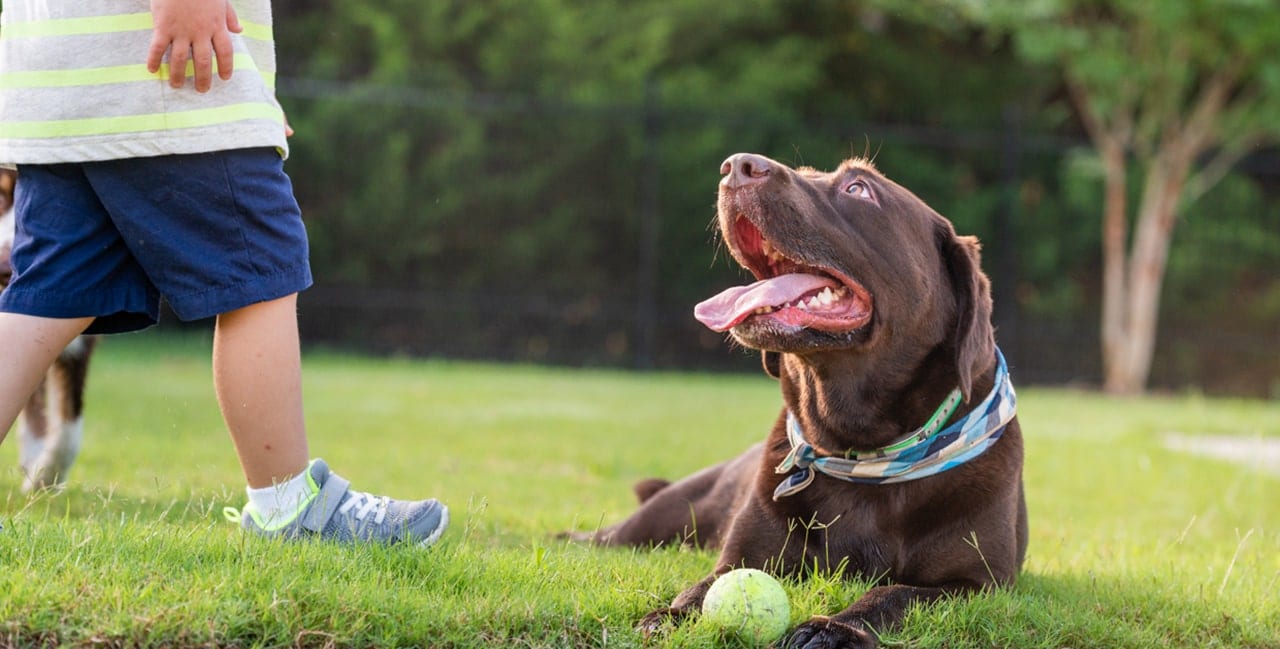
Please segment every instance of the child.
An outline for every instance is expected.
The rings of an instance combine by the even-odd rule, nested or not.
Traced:
[[[213,379],[218,401],[248,484],[249,501],[242,513],[230,510],[245,529],[260,535],[354,541],[434,543],[448,525],[448,509],[436,500],[400,501],[353,490],[321,460],[309,461],[302,406],[296,296],[311,283],[306,233],[282,160],[287,154],[286,123],[273,91],[275,65],[270,0],[158,0],[45,0],[5,3],[0,19],[0,161],[18,165],[12,284],[0,295],[0,441],[57,353],[78,334],[130,332],[156,323],[161,295],[181,320],[216,317],[213,351]]]

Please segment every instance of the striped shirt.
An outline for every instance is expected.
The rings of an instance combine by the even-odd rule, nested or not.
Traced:
[[[235,53],[232,79],[224,81],[214,74],[212,90],[204,94],[194,91],[193,68],[188,63],[187,82],[178,90],[169,86],[168,54],[158,73],[147,72],[146,62],[153,31],[149,0],[4,0],[0,20],[0,164],[41,164],[103,160],[271,146],[287,156],[282,110],[274,95],[275,61],[270,0],[235,0],[233,4],[244,31],[232,35]]]

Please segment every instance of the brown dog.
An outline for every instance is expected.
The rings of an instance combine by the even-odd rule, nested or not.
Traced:
[[[17,423],[20,465],[24,473],[23,491],[29,491],[60,487],[65,481],[68,473],[81,448],[83,433],[84,392],[89,359],[97,338],[90,336],[79,336],[58,357],[48,371],[44,380],[25,406]],[[7,285],[11,277],[10,257],[14,236],[13,203],[16,175],[13,171],[0,169],[0,291]]]
[[[782,576],[841,569],[878,584],[842,612],[816,616],[794,629],[785,642],[792,647],[875,647],[878,633],[899,626],[908,605],[1014,583],[1024,557],[1028,530],[1021,475],[1023,450],[1012,390],[992,335],[990,285],[980,269],[977,239],[958,236],[950,222],[864,161],[852,159],[831,173],[791,168],[761,156],[740,153],[723,162],[718,205],[719,228],[733,257],[760,281],[728,291],[699,305],[695,315],[712,330],[729,331],[738,343],[762,351],[766,370],[780,381],[785,408],[766,439],[733,460],[703,470],[673,484],[650,480],[636,487],[643,504],[628,520],[585,537],[604,545],[648,545],[683,541],[722,550],[714,572],[641,621],[641,629],[652,632],[697,612],[713,579],[736,567],[761,568]]]

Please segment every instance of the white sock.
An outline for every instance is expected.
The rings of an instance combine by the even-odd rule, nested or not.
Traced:
[[[311,468],[309,464],[302,472],[287,481],[258,489],[246,488],[249,501],[260,517],[262,521],[289,521],[297,514],[301,506],[314,492],[308,480],[307,474]]]

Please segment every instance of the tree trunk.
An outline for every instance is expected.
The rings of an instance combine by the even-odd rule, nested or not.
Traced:
[[[1104,161],[1106,182],[1103,221],[1103,299],[1101,323],[1104,389],[1112,394],[1135,394],[1145,390],[1154,353],[1160,298],[1169,248],[1193,160],[1218,138],[1219,119],[1238,88],[1241,75],[1257,62],[1234,55],[1202,77],[1157,73],[1154,84],[1126,80],[1117,86],[1091,86],[1100,79],[1081,77],[1070,56],[1063,59],[1067,89],[1089,136]],[[1126,157],[1132,151],[1146,171],[1143,195],[1137,213],[1131,250],[1127,242]],[[1225,163],[1242,152],[1237,147],[1250,138],[1247,132],[1190,187],[1193,197],[1204,191],[1230,168]],[[1174,38],[1175,47],[1164,73],[1186,68],[1191,51]],[[1100,101],[1092,90],[1100,90],[1106,101]]]
[[[1190,167],[1183,156],[1175,152],[1162,151],[1152,161],[1145,179],[1144,193],[1138,212],[1134,238],[1125,276],[1124,288],[1127,298],[1122,305],[1124,323],[1123,334],[1103,351],[1107,353],[1105,391],[1114,394],[1137,394],[1145,390],[1154,353],[1161,291],[1181,194]]]
[[[1118,143],[1109,142],[1099,147],[1102,154],[1105,176],[1105,196],[1102,239],[1103,255],[1103,298],[1101,318],[1102,359],[1106,391],[1113,392],[1119,391],[1119,385],[1113,385],[1113,377],[1129,373],[1120,364],[1125,355],[1123,349],[1127,339],[1128,321],[1126,269],[1127,265],[1127,248],[1126,165],[1124,147]]]

